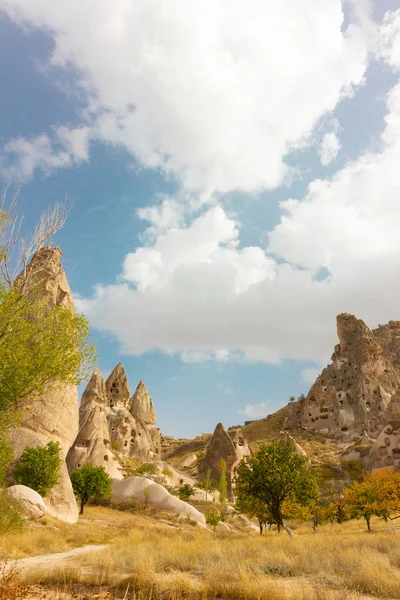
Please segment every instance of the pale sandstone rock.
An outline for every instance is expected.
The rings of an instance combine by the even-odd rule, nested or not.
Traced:
[[[189,468],[193,466],[197,461],[198,460],[196,454],[189,454],[182,462],[180,465],[180,468]]]
[[[109,422],[107,416],[111,409],[107,405],[108,401],[104,381],[98,369],[96,368],[83,394],[79,411],[80,428],[76,439],[67,456],[67,464],[69,472],[86,464],[98,467],[104,467],[107,473],[114,478],[123,478],[119,465],[110,449],[110,439]]]
[[[64,460],[78,432],[79,419],[77,387],[70,385],[61,385],[36,398],[26,402],[26,409],[22,415],[19,428],[11,432],[10,437],[16,460],[27,446],[44,446],[50,441],[58,441],[61,448],[61,458]],[[23,291],[23,285],[36,287],[50,307],[55,306],[62,306],[74,313],[74,307],[72,295],[64,272],[61,267],[61,252],[60,248],[44,247],[34,256],[25,273],[19,276],[17,283]],[[45,500],[48,511],[58,518],[71,523],[77,522],[78,516],[78,509],[66,467],[64,462],[61,469],[59,482]]]
[[[386,423],[370,451],[367,462],[367,469],[370,470],[384,469],[389,468],[394,471],[400,470],[400,419],[394,419]]]
[[[234,478],[237,467],[242,460],[247,460],[251,454],[250,449],[240,430],[240,429],[228,433],[222,424],[218,423],[210,440],[207,449],[206,454],[199,466],[199,472],[200,476],[204,476],[209,468],[211,471],[211,478],[218,480],[220,476],[220,462],[222,458],[226,464],[226,473],[228,488],[228,495],[231,500],[233,497],[232,479]]]
[[[355,433],[361,434],[365,431],[369,434],[376,435],[382,427],[385,420],[383,416],[398,391],[400,383],[397,368],[390,362],[397,351],[397,335],[391,338],[387,329],[379,330],[378,336],[367,327],[363,321],[345,313],[337,316],[337,329],[340,343],[335,348],[331,364],[323,370],[312,387],[306,399],[302,402],[295,402],[293,406],[289,406],[289,415],[284,427],[295,426],[317,431],[329,429],[331,435],[345,439],[353,439]],[[382,346],[379,340],[384,339],[386,343]],[[398,330],[392,327],[390,331]],[[390,413],[386,420],[391,417]]]
[[[189,504],[172,495],[162,486],[145,477],[130,477],[124,480],[113,480],[113,484],[112,499],[117,502],[130,501],[133,497],[141,504],[148,502],[149,506],[157,510],[169,512],[191,518],[201,525],[205,526],[205,519],[202,514]]]
[[[45,516],[46,512],[46,507],[43,499],[37,492],[26,486],[22,485],[15,485],[6,489],[6,494],[10,497],[18,501],[24,514],[29,517],[35,519],[39,519]]]

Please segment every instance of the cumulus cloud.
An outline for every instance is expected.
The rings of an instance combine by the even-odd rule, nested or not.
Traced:
[[[320,161],[323,166],[329,165],[336,157],[341,147],[341,144],[339,139],[335,132],[329,132],[324,135],[322,141],[319,153],[320,157]]]
[[[320,375],[322,368],[312,367],[311,368],[303,369],[301,373],[302,375],[303,380],[311,384],[313,384],[319,375]]]
[[[0,8],[18,23],[46,29],[55,41],[49,65],[73,67],[81,90],[85,91],[87,98],[86,118],[101,140],[122,145],[146,167],[157,168],[178,178],[187,189],[199,191],[204,202],[215,191],[245,190],[254,191],[279,186],[290,173],[284,156],[307,143],[315,125],[323,115],[330,113],[341,99],[362,84],[368,61],[368,50],[375,37],[371,23],[360,9],[363,19],[353,20],[343,32],[342,0],[250,0],[244,4],[241,0],[169,0],[161,3],[157,0],[84,0],[64,3],[62,11],[55,0],[0,0]],[[366,1],[358,0],[356,6],[368,5]]]
[[[268,249],[258,246],[240,247],[240,227],[220,206],[210,207],[189,224],[171,228],[158,236],[154,242],[127,255],[122,268],[124,283],[112,286],[98,286],[92,297],[79,301],[79,307],[89,315],[94,326],[114,334],[125,352],[137,355],[157,347],[170,354],[179,354],[186,360],[250,360],[276,364],[286,358],[310,360],[320,364],[322,358],[329,354],[335,342],[335,315],[340,312],[353,312],[373,326],[397,316],[398,310],[400,255],[400,185],[397,174],[400,157],[400,83],[388,95],[386,122],[379,151],[362,155],[358,160],[349,163],[331,178],[312,181],[305,197],[300,200],[292,199],[281,204],[283,214],[280,222],[270,234]],[[329,270],[330,276],[320,282],[316,276],[321,268]]]
[[[244,409],[240,409],[238,412],[251,418],[252,419],[256,419],[266,417],[268,413],[269,407],[267,403],[263,402],[257,405],[246,405]]]
[[[89,128],[83,127],[72,129],[62,126],[54,129],[52,136],[42,134],[29,140],[21,137],[11,139],[3,148],[0,154],[0,173],[10,180],[23,182],[32,179],[36,170],[40,170],[46,175],[50,175],[54,170],[72,166],[88,160]]]

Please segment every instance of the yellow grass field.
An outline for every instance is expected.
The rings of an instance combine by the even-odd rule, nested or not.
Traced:
[[[7,559],[58,552],[87,544],[108,544],[106,549],[70,559],[68,564],[44,571],[40,568],[21,574],[27,583],[55,589],[86,589],[85,595],[107,590],[109,594],[125,598],[204,599],[219,598],[259,600],[351,600],[359,598],[400,598],[400,531],[393,524],[374,520],[372,534],[367,533],[363,522],[354,521],[341,525],[326,525],[314,533],[309,525],[302,525],[296,529],[294,538],[290,539],[285,533],[267,532],[262,536],[254,532],[232,531],[220,525],[216,534],[175,518],[143,512],[133,514],[100,507],[88,507],[87,513],[77,525],[63,525],[50,520],[44,525],[36,525],[19,534],[0,537],[0,559]]]

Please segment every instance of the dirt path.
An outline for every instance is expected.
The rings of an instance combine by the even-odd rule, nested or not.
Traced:
[[[35,556],[16,560],[9,563],[18,568],[22,572],[27,570],[47,568],[48,567],[58,566],[70,558],[88,553],[105,549],[108,545],[87,545],[82,547],[78,547],[65,552]],[[0,563],[1,568],[6,563]]]

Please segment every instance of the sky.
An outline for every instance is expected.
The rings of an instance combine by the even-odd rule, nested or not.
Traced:
[[[215,0],[0,0],[0,189],[20,187],[18,213],[24,216],[23,235],[28,235],[41,213],[65,197],[72,207],[68,221],[56,237],[78,310],[90,318],[92,339],[97,341],[98,367],[106,377],[118,362],[123,362],[133,391],[140,379],[146,383],[155,404],[158,425],[165,434],[189,438],[212,430],[220,420],[228,427],[268,415],[307,390],[328,360],[337,341],[335,317],[342,312],[353,313],[371,327],[400,318],[400,0]]]

